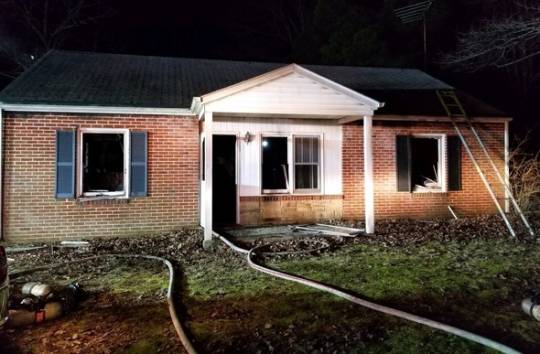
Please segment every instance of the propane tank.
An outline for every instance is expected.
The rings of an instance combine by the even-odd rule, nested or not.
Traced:
[[[523,300],[521,306],[524,312],[532,317],[538,321],[540,321],[540,295],[537,295],[530,298],[527,298]]]
[[[45,298],[51,294],[52,290],[50,286],[49,285],[37,282],[29,282],[25,284],[24,284],[22,288],[21,293],[24,295],[31,295],[35,296],[39,298]]]
[[[45,321],[55,319],[61,316],[63,312],[62,309],[62,304],[59,302],[50,302],[45,305],[43,309],[37,311],[19,310],[9,310],[9,316],[8,325],[12,327],[19,327],[34,324],[40,323]]]

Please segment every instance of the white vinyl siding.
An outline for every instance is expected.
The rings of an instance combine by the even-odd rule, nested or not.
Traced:
[[[304,117],[319,118],[327,117],[358,116],[365,114],[372,114],[372,109],[361,103],[356,99],[334,89],[330,89],[316,80],[298,73],[292,73],[287,75],[210,103],[208,108],[216,113],[223,112],[241,114],[263,114],[267,115],[276,114],[292,114],[290,118],[299,118],[292,116],[299,114]]]
[[[235,134],[239,140],[238,175],[240,196],[262,196],[261,173],[261,145],[263,136],[286,136],[288,140],[290,157],[289,161],[293,162],[293,136],[304,136],[319,137],[320,149],[320,164],[319,189],[312,194],[338,195],[342,194],[342,126],[335,124],[319,122],[312,120],[265,118],[216,117],[213,123],[214,134]],[[248,143],[243,139],[248,131],[253,139]],[[292,164],[290,164],[289,177],[293,174]]]

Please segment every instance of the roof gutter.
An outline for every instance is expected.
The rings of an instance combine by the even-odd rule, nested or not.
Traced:
[[[406,121],[429,122],[453,122],[448,116],[438,116],[416,115],[395,115],[385,114],[377,115],[376,113],[373,117],[374,120],[381,121]],[[512,121],[512,117],[488,117],[472,116],[470,118],[472,122],[483,123],[500,123]],[[453,121],[460,122],[465,122],[468,121],[464,118],[460,118],[456,117]]]
[[[195,115],[190,109],[182,108],[162,108],[140,107],[120,107],[98,106],[87,106],[65,105],[32,104],[5,104],[0,102],[0,109],[12,112],[31,112],[54,113],[71,113],[94,114],[128,114],[151,115],[170,115],[191,116]]]

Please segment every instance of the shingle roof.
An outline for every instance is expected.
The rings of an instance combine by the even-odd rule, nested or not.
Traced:
[[[66,51],[51,51],[35,65],[0,92],[0,102],[16,104],[45,104],[124,107],[189,108],[193,98],[262,74],[285,65],[277,63],[247,62],[218,60],[142,56]],[[433,105],[436,98],[434,90],[451,88],[449,85],[416,69],[379,68],[363,67],[307,65],[301,65],[305,68],[354,90],[385,102],[384,113],[399,114],[427,114],[424,108]],[[408,102],[407,112],[401,112],[398,103],[404,100]],[[490,108],[489,115],[494,116],[497,111]]]

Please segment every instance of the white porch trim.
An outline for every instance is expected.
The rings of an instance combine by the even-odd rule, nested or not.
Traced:
[[[364,153],[364,198],[365,220],[365,229],[367,234],[374,234],[374,193],[373,160],[372,128],[372,116],[365,116],[363,120],[363,131]]]
[[[256,77],[193,99],[191,109],[204,121],[203,134],[205,141],[205,178],[201,212],[204,216],[202,224],[204,228],[204,243],[211,243],[213,235],[212,205],[213,201],[212,179],[213,151],[213,134],[220,132],[219,126],[227,117],[260,118],[273,118],[302,119],[323,124],[331,123],[340,125],[359,120],[364,120],[364,163],[365,189],[364,197],[366,233],[374,233],[374,197],[372,128],[374,111],[383,106],[383,104],[314,73],[295,64],[291,64]],[[245,132],[235,132],[237,136]]]
[[[201,211],[205,213],[204,224],[204,243],[211,243],[213,235],[213,209],[213,144],[213,112],[205,110],[203,115],[204,117],[205,152],[205,181],[204,186],[205,190],[204,199],[204,210]]]
[[[290,64],[255,77],[230,86],[204,95],[200,97],[200,102],[204,104],[210,103],[262,84],[293,73],[297,73],[308,77],[324,85],[361,102],[374,110],[384,106],[384,103],[375,100],[367,96],[350,89],[336,82],[326,78],[296,64]],[[195,101],[191,107],[195,109],[198,105]]]

